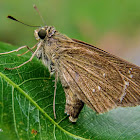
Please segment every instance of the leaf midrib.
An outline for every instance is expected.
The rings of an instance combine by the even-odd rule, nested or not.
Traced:
[[[50,119],[48,120],[52,122],[50,123],[52,123],[56,126],[62,131],[68,135],[74,138],[80,139],[83,140],[88,140],[84,138],[73,134],[67,131],[60,126],[59,123],[55,122],[41,107],[27,94],[24,90],[19,87],[20,85],[15,84],[12,80],[11,80],[4,74],[0,72],[0,77],[2,78],[9,84],[14,88],[18,90],[21,94],[27,98],[40,112],[42,112],[43,115],[48,119]]]

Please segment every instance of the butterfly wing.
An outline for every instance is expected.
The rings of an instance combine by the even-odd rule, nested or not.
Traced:
[[[97,51],[102,58],[108,60],[115,68],[116,66],[117,72],[118,70],[124,81],[125,91],[125,92],[126,93],[122,94],[120,102],[117,103],[118,106],[135,106],[140,104],[140,67],[137,66],[118,57],[108,53],[109,52],[106,52],[89,44],[87,44],[83,42],[76,40],[74,40],[75,42],[86,45],[87,46],[91,47],[95,50],[93,51]]]
[[[79,100],[85,103],[94,110],[99,113],[103,113],[118,106],[134,106],[140,104],[140,83],[139,85],[140,77],[140,69],[139,67],[119,58],[93,46],[77,40],[73,39],[73,42],[70,43],[66,42],[63,44],[60,52],[61,54],[59,58],[59,64],[58,68],[63,74],[60,79],[66,83],[70,88],[71,92],[75,93]]]

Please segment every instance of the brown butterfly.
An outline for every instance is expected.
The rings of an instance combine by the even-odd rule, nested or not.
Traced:
[[[35,37],[38,42],[34,47],[30,48],[27,46],[23,46],[15,50],[10,52],[2,53],[0,54],[6,54],[17,51],[24,48],[29,48],[25,53],[21,54],[22,55],[30,51],[33,53],[30,59],[22,64],[16,67],[6,69],[14,69],[18,68],[32,60],[35,55],[38,59],[42,59],[43,63],[49,70],[51,74],[55,73],[55,85],[54,98],[56,93],[56,84],[59,78],[65,91],[66,99],[65,111],[69,116],[70,122],[76,122],[79,114],[85,103],[91,108],[98,113],[103,113],[108,111],[119,106],[124,107],[131,106],[135,106],[140,104],[140,67],[137,66],[126,61],[111,54],[96,47],[81,41],[74,39],[72,39],[56,31],[54,27],[50,26],[44,26],[36,29],[34,33]],[[12,17],[8,15],[8,18],[21,22]],[[54,117],[55,115],[55,106],[54,108]],[[55,97],[54,99],[54,105],[55,103]],[[32,50],[35,49],[35,51]]]

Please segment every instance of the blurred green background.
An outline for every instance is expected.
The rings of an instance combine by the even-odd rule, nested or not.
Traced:
[[[112,53],[136,64],[140,66],[140,0],[0,0],[0,41],[9,43],[18,47],[25,45],[32,47],[36,42],[35,38],[33,33],[36,28],[27,27],[19,23],[6,18],[9,14],[20,20],[28,24],[44,26],[37,12],[33,9],[33,4],[36,4],[46,22],[46,25],[51,25],[55,27],[59,32],[63,33],[72,38],[75,38],[87,42]],[[96,138],[100,138],[100,129],[102,133],[104,135],[112,134],[119,138],[122,138],[125,132],[125,138],[130,135],[136,133],[138,138],[139,128],[135,130],[135,123],[139,125],[139,116],[134,114],[130,110],[123,113],[118,114],[122,117],[121,120],[116,115],[115,119],[113,113],[109,115],[101,116],[96,117],[93,113],[90,118],[95,122],[93,130],[89,131],[88,135],[92,133],[95,134]],[[75,132],[75,129],[71,128],[78,128],[78,134],[80,133],[79,129],[84,125],[84,130],[91,126],[93,127],[92,123],[89,123],[91,119],[87,119],[87,121],[80,123],[76,126],[71,127],[71,124],[69,124],[68,130]],[[29,74],[31,69],[27,67],[23,67],[20,72],[23,74],[24,69],[29,70]],[[83,117],[88,118],[87,115],[85,110]],[[28,77],[28,72],[26,77],[24,73],[24,78]],[[133,124],[132,127],[127,126],[131,124]],[[138,114],[137,109],[136,107],[136,114]],[[33,73],[33,77],[37,75]],[[0,136],[1,140],[4,136]],[[41,72],[45,69],[40,69]],[[60,107],[61,115],[62,110]],[[5,61],[9,63],[9,60]],[[41,73],[36,73],[39,75]],[[42,94],[38,96],[43,96]],[[111,127],[114,125],[116,127]],[[107,127],[107,132],[105,131]],[[117,135],[120,133],[120,136]],[[7,49],[11,50],[10,48]],[[131,137],[135,138],[134,136]]]
[[[140,58],[139,54],[140,50],[140,0],[11,0],[0,0],[0,41],[6,42],[17,46],[17,47],[25,45],[32,46],[37,42],[34,38],[33,32],[35,28],[28,27],[18,23],[6,18],[7,15],[11,15],[24,22],[28,24],[44,26],[37,12],[33,9],[33,4],[36,4],[41,13],[45,20],[47,25],[51,25],[55,27],[59,32],[63,33],[72,38],[75,38],[87,42],[126,59],[140,66]]]

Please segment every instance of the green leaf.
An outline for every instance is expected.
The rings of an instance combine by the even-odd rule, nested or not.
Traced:
[[[0,55],[0,138],[19,140],[18,139],[26,140],[30,139],[41,140],[61,140],[65,139],[69,140],[78,139],[93,139],[97,140],[101,139],[106,140],[106,139],[115,140],[129,139],[134,140],[140,139],[140,107],[126,108],[118,108],[111,111],[102,115],[98,115],[93,111],[85,105],[79,116],[79,118],[76,124],[69,123],[68,117],[64,113],[65,99],[65,95],[62,87],[59,81],[57,85],[56,106],[56,113],[57,119],[55,120],[53,116],[53,107],[54,77],[50,77],[48,70],[44,66],[41,61],[35,58],[29,63],[16,70],[5,70],[4,67],[12,67],[17,66],[26,61],[30,58],[31,54],[26,54],[18,58],[17,53],[16,53],[12,53],[7,55]],[[16,48],[16,47],[8,44],[0,43],[0,52],[4,52],[12,50]],[[22,49],[19,53],[25,52]]]

